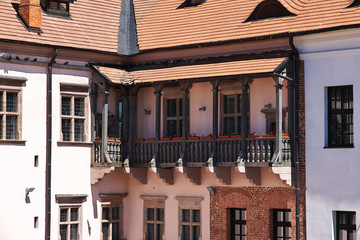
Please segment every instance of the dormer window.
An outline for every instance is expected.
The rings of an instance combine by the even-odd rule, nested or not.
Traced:
[[[347,8],[358,7],[360,6],[360,0],[354,0],[352,4],[347,7]]]
[[[294,16],[296,15],[290,12],[280,3],[276,0],[265,0],[258,5],[253,12],[245,22],[256,20],[259,20],[273,18],[289,16]]]
[[[41,4],[43,8],[47,13],[52,14],[63,16],[67,16],[67,18],[70,14],[70,3],[72,3],[75,1],[73,0],[41,0]]]
[[[183,8],[188,7],[197,6],[204,3],[207,0],[186,0],[177,8]]]

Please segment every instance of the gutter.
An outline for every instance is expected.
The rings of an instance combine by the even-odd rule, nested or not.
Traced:
[[[300,211],[299,207],[300,201],[300,196],[299,171],[299,55],[298,51],[295,46],[293,40],[293,36],[289,36],[289,43],[291,47],[294,52],[294,66],[295,74],[294,78],[295,96],[295,119],[294,130],[295,136],[294,147],[295,175],[296,200],[296,240],[300,240]]]
[[[51,235],[50,233],[51,231],[51,173],[52,141],[52,68],[58,53],[58,48],[54,48],[54,53],[47,67],[47,75],[46,110],[46,169],[45,173],[46,177],[45,194],[45,240],[49,240]]]

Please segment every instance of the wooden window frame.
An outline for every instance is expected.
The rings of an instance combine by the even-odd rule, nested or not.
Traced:
[[[247,212],[245,208],[231,208],[230,211],[230,239],[235,239],[235,236],[239,236],[241,240],[242,239],[246,239],[247,234],[246,233],[247,229],[246,222],[247,215],[246,217]],[[235,219],[235,211],[238,211],[236,210],[240,211],[240,219],[238,220]],[[235,233],[235,225],[239,225],[238,224],[240,225],[240,233],[238,234]],[[245,219],[241,218],[243,217],[242,212],[245,211]],[[245,232],[243,232],[243,226],[245,226]],[[243,238],[244,237],[246,238]]]
[[[273,212],[273,226],[274,240],[291,240],[291,209],[274,209]],[[283,227],[283,233],[282,231],[283,236],[278,236],[278,233],[277,228],[279,227]],[[277,217],[279,212],[280,213],[282,214],[283,221],[278,221]],[[286,237],[285,235],[286,229],[289,229],[290,227],[290,237]],[[290,221],[286,221],[285,215],[286,213],[290,213]]]
[[[349,234],[351,231],[355,231],[356,234],[356,224],[350,223],[350,217],[353,217],[355,220],[356,222],[356,212],[346,211],[336,211],[336,240],[350,240],[350,236]],[[345,214],[347,223],[345,224],[340,224],[340,214]],[[340,236],[340,230],[346,230],[347,234],[347,239],[341,239]]]
[[[164,88],[163,91],[164,95],[163,96],[163,118],[162,116],[163,122],[163,136],[165,137],[169,137],[168,128],[168,121],[173,120],[177,121],[176,122],[176,134],[177,136],[182,135],[182,127],[180,123],[184,120],[183,119],[182,112],[180,112],[180,103],[183,96],[181,91],[180,88],[176,87],[171,87],[169,88]],[[174,117],[167,117],[167,113],[168,113],[167,109],[168,105],[168,100],[170,100],[171,99],[176,99],[176,116]],[[190,98],[189,101],[190,103]],[[169,136],[172,137],[174,136]]]
[[[88,90],[90,86],[86,85],[61,84],[60,85],[60,126],[60,142],[69,143],[83,143],[89,140],[88,132],[89,128],[88,118],[89,120],[89,97]],[[82,141],[75,141],[75,120],[83,120],[83,134]],[[64,139],[63,132],[62,119],[71,119],[70,128],[70,141]],[[83,99],[83,110],[84,116],[75,116],[75,99]],[[70,115],[63,115],[62,111],[63,103],[63,97],[71,99],[70,104]]]
[[[156,226],[159,225],[163,225],[163,233],[161,237],[159,238],[163,240],[165,239],[165,200],[168,198],[165,196],[149,196],[143,195],[139,197],[144,200],[144,223],[143,238],[146,239],[148,229],[147,228],[147,224],[154,224],[154,239],[159,239],[156,235]],[[156,209],[163,209],[164,214],[163,219],[164,220],[156,220]],[[154,208],[154,220],[151,220],[147,219],[147,213],[150,208]]]
[[[43,0],[42,2],[41,0],[41,5],[45,11],[49,14],[57,15],[60,16],[69,17],[70,15],[70,3],[73,3],[74,0]],[[53,9],[49,7],[52,2],[56,4],[57,4],[57,9]],[[65,11],[61,11],[60,8],[60,4],[64,4],[66,5],[66,9]]]
[[[71,225],[77,224],[77,240],[81,240],[82,238],[81,233],[82,227],[81,229],[82,215],[82,205],[78,203],[72,203],[74,204],[67,203],[63,203],[65,204],[60,203],[59,206],[59,220],[58,218],[59,226],[59,235],[58,239],[61,240],[61,226],[67,225],[67,231],[66,240],[70,240],[71,238]],[[72,221],[71,218],[71,209],[78,209],[78,218],[76,221]],[[61,222],[61,210],[63,209],[67,209],[67,221],[63,222]]]
[[[100,194],[101,201],[100,226],[101,226],[100,239],[103,240],[102,224],[104,223],[108,223],[109,225],[109,233],[108,240],[112,240],[113,227],[113,223],[118,223],[119,225],[118,231],[118,235],[122,240],[124,230],[123,226],[124,222],[124,211],[123,198],[127,196],[127,194]],[[112,212],[113,207],[114,208],[119,208],[119,219],[113,219]],[[109,213],[109,219],[103,219],[103,211],[104,207],[110,208]]]
[[[353,103],[353,85],[348,85],[346,86],[333,86],[327,88],[327,134],[328,132],[327,139],[327,147],[354,147],[354,131],[353,127],[354,123],[353,110],[354,108]],[[341,109],[331,109],[331,97],[333,92],[338,90],[342,91],[341,92],[340,100],[341,102]],[[341,124],[341,129],[338,134],[331,129],[335,126],[332,125],[331,116],[336,114],[340,114],[342,123]],[[343,108],[343,104],[346,98],[351,102],[351,108],[345,109]],[[349,131],[346,131],[346,116],[350,114],[351,116],[351,122],[348,127],[349,127]],[[331,139],[337,136],[336,135],[340,136],[341,142],[339,143],[332,143],[334,139]],[[346,91],[351,91],[351,96],[344,96]],[[349,140],[348,144],[344,143]]]
[[[1,120],[0,127],[1,127],[0,132],[0,142],[21,141],[22,137],[22,105],[23,99],[22,101],[23,96],[22,89],[25,86],[26,78],[9,76],[5,75],[0,75],[0,91],[2,94],[0,97],[2,97],[1,102],[2,105],[0,109],[0,122]],[[16,122],[15,139],[11,138],[10,140],[6,138],[6,116],[16,116]],[[17,95],[16,103],[17,111],[15,112],[8,112],[6,109],[6,97],[7,93],[16,93]]]
[[[179,239],[182,239],[182,226],[186,225],[190,226],[190,239],[187,240],[195,240],[193,239],[192,238],[192,226],[199,226],[199,228],[200,234],[198,239],[202,239],[202,224],[201,217],[202,219],[201,202],[203,201],[203,197],[175,197],[175,199],[179,201],[179,229]],[[185,223],[186,222],[183,222],[182,210],[190,210],[190,221]],[[200,212],[200,221],[198,222],[193,222],[193,214],[192,214],[194,210],[199,210]]]

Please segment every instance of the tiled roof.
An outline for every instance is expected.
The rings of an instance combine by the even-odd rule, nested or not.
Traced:
[[[101,73],[109,78],[113,83],[120,84],[139,83],[143,83],[190,79],[212,77],[217,77],[234,75],[244,75],[268,73],[272,73],[286,58],[270,58],[264,59],[247,60],[227,62],[206,64],[174,67],[145,70],[141,70],[129,72],[115,68],[105,67],[96,67]]]
[[[133,0],[136,18],[138,43],[140,51],[162,48],[237,40],[266,37],[272,35],[290,34],[356,24],[360,24],[360,7],[347,8],[354,0],[279,0],[286,8],[297,16],[277,18],[243,23],[262,0],[208,0],[203,4],[192,7],[178,8],[185,0]],[[20,0],[0,0],[0,39],[3,39],[86,49],[117,53],[120,16],[122,0],[78,0],[70,4],[71,20],[42,13],[42,34],[28,32],[18,20],[12,3],[19,3]]]
[[[48,15],[43,12],[42,17],[42,28],[43,33],[39,35],[36,33],[27,31],[22,24],[17,18],[17,15],[11,3],[19,4],[21,0],[0,0],[0,39],[6,39],[61,46],[78,48],[95,50],[107,52],[117,52],[118,35],[121,6],[121,0],[78,0],[70,4],[71,19]]]

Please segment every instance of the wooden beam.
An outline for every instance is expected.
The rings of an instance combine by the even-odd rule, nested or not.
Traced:
[[[246,160],[247,152],[247,147],[246,140],[248,133],[248,106],[249,106],[248,102],[248,98],[249,84],[251,80],[250,78],[245,78],[241,80],[242,82],[242,86],[241,105],[241,132],[241,139],[242,137],[241,146],[241,153],[239,157],[244,160],[245,158]]]
[[[218,98],[219,86],[221,82],[220,80],[214,80],[210,81],[210,83],[212,85],[213,99],[213,111],[212,115],[213,121],[212,130],[212,142],[213,148],[212,157],[208,160],[213,162],[217,160],[216,158],[217,156],[217,147],[216,140],[218,136],[218,120],[219,112],[218,114],[219,103]]]

